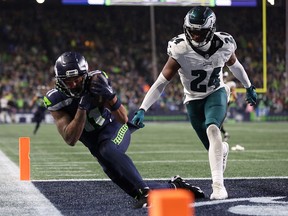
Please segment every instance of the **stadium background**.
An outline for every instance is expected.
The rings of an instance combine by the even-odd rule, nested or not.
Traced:
[[[0,71],[1,97],[9,98],[11,106],[11,114],[26,114],[32,113],[28,103],[36,92],[38,86],[53,86],[53,65],[57,57],[63,52],[69,50],[76,50],[84,54],[88,59],[90,70],[101,69],[107,72],[112,80],[113,85],[119,94],[122,102],[132,114],[142,100],[145,93],[160,71],[167,58],[166,49],[168,40],[182,32],[183,18],[190,7],[172,7],[154,6],[156,43],[157,71],[155,72],[152,59],[152,49],[150,27],[150,18],[151,8],[147,6],[97,6],[61,5],[59,0],[47,1],[43,4],[36,4],[34,0],[13,2],[13,0],[2,0],[0,9],[1,13],[0,26],[1,31],[0,38],[1,42],[0,53]],[[259,102],[254,111],[244,104],[244,95],[240,94],[234,109],[237,121],[257,120],[287,120],[288,100],[288,78],[285,69],[285,56],[286,52],[285,41],[285,1],[278,1],[275,7],[267,3],[267,92],[259,95]],[[217,16],[217,30],[227,32],[233,35],[239,47],[236,53],[246,69],[254,85],[259,89],[263,88],[262,33],[262,14],[261,1],[258,1],[258,7],[213,7]],[[159,101],[154,105],[147,114],[152,115],[151,119],[186,120],[185,109],[182,103],[182,88],[177,76],[173,81],[174,85],[169,85]],[[16,122],[31,122],[31,115],[17,115]],[[167,114],[171,117],[156,118],[160,114]],[[48,115],[47,122],[51,120]],[[228,79],[233,79],[232,74]],[[240,83],[237,87],[242,88]]]
[[[0,192],[0,215],[84,215],[132,215],[147,215],[147,209],[136,210],[130,209],[133,201],[106,178],[100,167],[81,144],[69,149],[64,143],[53,124],[43,124],[36,136],[32,135],[34,125],[30,123],[33,110],[28,105],[40,86],[53,86],[53,65],[57,56],[67,50],[78,50],[87,56],[91,69],[99,68],[105,70],[110,75],[122,101],[127,107],[132,115],[148,88],[153,83],[150,24],[150,8],[137,6],[64,6],[54,0],[42,5],[37,5],[34,1],[2,0],[0,4],[0,74],[1,94],[11,100],[11,114],[17,114],[17,120],[24,124],[0,124]],[[244,103],[244,95],[240,95],[235,108],[237,112],[236,118],[230,118],[225,127],[231,132],[230,147],[238,144],[245,147],[245,151],[230,152],[228,167],[225,173],[226,183],[230,198],[223,202],[212,202],[207,199],[194,203],[197,215],[252,215],[287,215],[288,210],[287,135],[287,70],[285,70],[285,37],[286,32],[285,15],[286,1],[280,1],[276,7],[267,6],[267,58],[268,92],[260,95],[259,102],[255,110],[248,110]],[[149,180],[166,181],[174,174],[181,174],[188,182],[201,186],[208,196],[211,192],[209,168],[206,152],[187,121],[182,101],[182,91],[179,82],[176,78],[167,88],[160,101],[151,110],[146,118],[152,120],[182,120],[176,123],[147,122],[146,127],[133,134],[131,145],[128,152],[145,179]],[[215,7],[218,30],[230,32],[237,41],[238,47],[237,54],[257,88],[263,87],[261,7]],[[183,17],[191,7],[154,7],[155,13],[157,67],[159,71],[167,58],[166,47],[168,40],[182,32]],[[18,138],[22,136],[31,136],[31,182],[19,182],[18,158],[19,160]],[[49,202],[42,202],[39,190]],[[48,114],[46,122],[52,122]]]

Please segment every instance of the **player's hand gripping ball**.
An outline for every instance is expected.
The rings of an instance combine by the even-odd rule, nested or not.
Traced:
[[[104,74],[100,73],[95,73],[90,79],[89,89],[90,93],[94,96],[100,96],[107,100],[112,100],[115,96],[117,94],[115,94],[111,85],[107,78]]]

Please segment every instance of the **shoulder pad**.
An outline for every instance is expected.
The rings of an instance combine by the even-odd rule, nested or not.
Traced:
[[[92,77],[96,74],[98,75],[99,74],[105,75],[104,76],[107,80],[108,78],[108,76],[106,72],[98,70],[96,70],[88,72],[88,75],[89,79]]]
[[[233,36],[228,33],[224,32],[215,32],[215,36],[216,34],[220,39],[221,40],[225,43],[223,44],[228,44],[229,46],[233,46],[235,51],[237,49],[237,45],[233,37]]]
[[[50,111],[54,111],[59,110],[66,106],[71,104],[73,99],[71,98],[70,98],[56,89],[51,89],[51,90],[47,92],[43,99],[44,101],[45,107]]]
[[[103,72],[99,70],[95,70],[93,71],[88,72],[88,76],[91,77],[95,75],[96,74],[100,74]]]
[[[168,42],[167,53],[170,56],[176,59],[179,54],[186,52],[187,48],[187,44],[186,39],[184,34],[181,34],[173,38]]]

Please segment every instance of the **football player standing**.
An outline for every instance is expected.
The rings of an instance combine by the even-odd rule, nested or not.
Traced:
[[[223,172],[225,171],[229,147],[227,143],[222,143],[220,128],[225,118],[227,109],[227,103],[229,92],[226,92],[224,85],[222,69],[226,65],[237,79],[239,80],[246,89],[246,102],[252,105],[256,105],[257,96],[255,88],[251,83],[244,68],[237,58],[235,52],[237,47],[233,38],[230,34],[223,32],[216,32],[216,17],[214,13],[209,7],[198,6],[191,9],[184,18],[184,33],[179,35],[168,42],[167,52],[169,57],[160,74],[146,95],[139,109],[131,121],[140,127],[144,127],[144,114],[150,107],[154,103],[159,99],[162,92],[171,79],[178,73],[184,89],[184,102],[192,126],[205,147],[208,151],[208,155],[212,179],[212,193],[209,199],[224,199],[228,198],[228,194],[224,184]]]
[[[40,86],[38,87],[38,91],[36,94],[32,99],[30,103],[30,108],[34,108],[32,107],[36,105],[36,111],[34,112],[33,121],[36,123],[33,132],[34,136],[36,134],[41,124],[41,122],[45,120],[46,107],[45,106],[44,101],[43,99],[46,92],[47,88],[46,86]]]

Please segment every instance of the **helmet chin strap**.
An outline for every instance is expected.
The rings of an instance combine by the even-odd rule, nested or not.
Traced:
[[[199,47],[195,46],[197,49],[205,52],[209,49],[211,45],[211,41],[208,42],[208,43],[203,46]],[[195,41],[192,41],[192,45],[194,45],[193,42]]]

